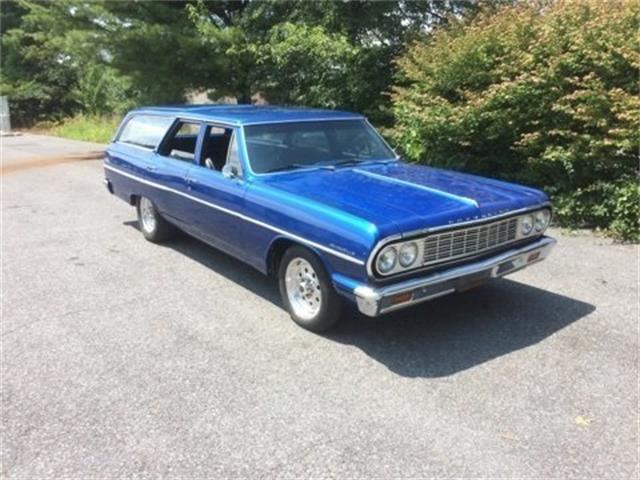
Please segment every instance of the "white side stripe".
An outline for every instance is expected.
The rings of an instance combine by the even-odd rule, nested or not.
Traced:
[[[392,183],[400,184],[423,190],[443,196],[447,198],[453,199],[472,206],[478,207],[478,203],[473,199],[453,194],[418,184],[395,178],[377,174],[369,171],[358,169],[354,169],[355,172]]]
[[[232,210],[219,206],[177,190],[142,178],[106,164],[104,164],[104,168],[118,174],[164,191],[170,192],[209,207],[226,213],[242,219],[246,221],[270,230],[283,235],[293,240],[313,247],[331,254],[337,257],[359,265],[364,265],[365,262],[361,260],[341,252],[309,240],[287,231]]]

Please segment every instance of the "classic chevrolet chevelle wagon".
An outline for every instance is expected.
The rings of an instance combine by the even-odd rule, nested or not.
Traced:
[[[137,208],[140,228],[146,239],[158,243],[180,229],[236,257],[263,272],[277,277],[284,304],[297,324],[314,331],[326,330],[338,320],[343,299],[354,302],[362,313],[373,316],[472,287],[523,268],[546,257],[556,241],[544,235],[552,214],[547,196],[538,190],[466,174],[403,163],[363,116],[347,112],[255,106],[202,106],[148,107],[128,113],[107,150],[104,164],[106,189]]]

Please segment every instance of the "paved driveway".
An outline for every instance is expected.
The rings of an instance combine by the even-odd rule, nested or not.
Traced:
[[[638,249],[589,236],[566,236],[555,230],[560,243],[548,261],[478,290],[444,298],[375,321],[350,312],[338,331],[321,337],[295,327],[281,307],[275,286],[252,269],[197,241],[184,237],[161,247],[144,241],[136,227],[134,210],[105,192],[99,160],[75,160],[10,170],[2,176],[2,317],[1,332],[2,430],[1,475],[6,478],[145,478],[286,477],[389,478],[393,477],[638,478]],[[4,138],[3,162],[29,162],[29,158],[16,159],[14,139]]]

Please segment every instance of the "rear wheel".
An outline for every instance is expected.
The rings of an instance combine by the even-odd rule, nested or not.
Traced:
[[[321,262],[314,253],[307,249],[299,246],[293,246],[286,251],[281,260],[279,267],[279,285],[282,299],[293,320],[299,325],[306,329],[316,332],[324,331],[332,327],[339,319],[341,308],[341,299],[335,291]]]
[[[175,228],[162,217],[151,200],[145,197],[139,197],[137,204],[137,210],[139,227],[145,238],[150,241],[155,243],[170,239],[175,233]]]

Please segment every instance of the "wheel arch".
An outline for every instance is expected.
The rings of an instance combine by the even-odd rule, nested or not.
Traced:
[[[279,236],[272,241],[268,250],[266,262],[266,273],[270,276],[277,276],[280,261],[287,250],[293,246],[299,246],[307,249],[313,253],[318,258],[328,274],[330,274],[331,270],[323,254],[317,249],[302,242],[296,241],[284,236]]]

